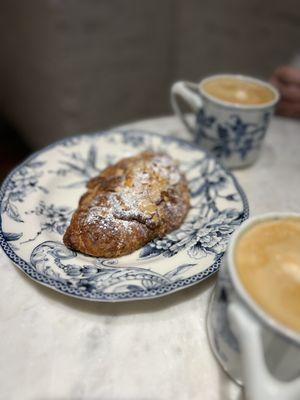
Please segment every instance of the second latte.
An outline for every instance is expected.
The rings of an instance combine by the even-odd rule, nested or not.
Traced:
[[[217,77],[210,79],[203,83],[202,88],[203,92],[216,99],[238,105],[249,106],[265,104],[271,102],[275,99],[275,95],[269,87],[259,83],[253,80],[235,77]]]

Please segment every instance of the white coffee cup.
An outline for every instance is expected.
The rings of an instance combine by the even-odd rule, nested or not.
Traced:
[[[290,213],[272,213],[249,219],[236,230],[231,239],[220,269],[217,284],[210,303],[207,322],[209,339],[214,354],[225,370],[236,382],[245,386],[246,398],[253,400],[300,400],[300,334],[281,324],[259,307],[246,290],[239,279],[234,260],[234,254],[236,243],[243,233],[252,226],[259,222],[290,217],[300,218],[300,214]]]
[[[269,123],[270,118],[279,99],[279,93],[273,86],[263,81],[258,79],[240,75],[226,74],[209,76],[198,83],[179,81],[174,83],[171,89],[171,103],[174,111],[187,129],[194,137],[196,143],[210,151],[216,157],[228,168],[240,168],[248,166],[254,163],[258,157]],[[217,78],[226,78],[253,83],[258,85],[271,91],[273,95],[272,100],[262,104],[254,104],[250,105],[230,103],[216,98],[207,93],[204,88],[207,83]],[[190,123],[179,106],[178,97],[185,101],[191,109],[194,115],[195,123]]]

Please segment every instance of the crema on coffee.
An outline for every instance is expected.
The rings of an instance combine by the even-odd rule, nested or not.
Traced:
[[[247,291],[253,299],[262,309],[288,328],[300,332],[300,218],[282,218],[284,219],[269,220],[258,223],[251,227],[239,238],[235,248],[235,263],[239,278]]]
[[[259,105],[270,102],[275,99],[275,93],[268,87],[250,80],[232,77],[215,77],[217,78],[210,79],[203,83],[202,88],[203,92],[215,98],[223,101],[240,105]]]

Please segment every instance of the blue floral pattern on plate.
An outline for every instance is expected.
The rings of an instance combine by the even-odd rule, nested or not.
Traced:
[[[53,144],[33,155],[10,174],[3,184],[0,194],[1,214],[0,244],[7,255],[18,267],[33,279],[60,292],[82,298],[101,301],[116,301],[153,298],[173,292],[201,281],[217,271],[231,234],[240,223],[248,217],[248,207],[246,197],[233,175],[225,170],[217,161],[202,150],[185,141],[170,137],[142,131],[125,130],[127,131],[113,131],[73,137]],[[191,209],[185,221],[179,229],[162,238],[154,240],[141,249],[130,255],[114,259],[108,259],[89,257],[66,248],[62,241],[62,237],[80,197],[85,190],[85,184],[90,177],[97,175],[103,168],[119,159],[146,149],[168,152],[180,162],[180,167],[187,177],[191,196]]]

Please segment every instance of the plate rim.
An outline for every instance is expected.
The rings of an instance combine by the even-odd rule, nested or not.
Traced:
[[[88,292],[83,291],[79,294],[75,293],[75,289],[54,279],[37,272],[33,268],[29,263],[16,254],[9,244],[9,240],[5,239],[2,227],[2,216],[0,212],[0,246],[5,254],[14,265],[32,280],[55,291],[68,296],[83,300],[99,302],[118,302],[153,299],[174,293],[178,291],[192,286],[208,278],[213,275],[218,271],[223,258],[223,255],[212,264],[204,270],[190,277],[176,281],[176,287],[173,287],[174,283],[167,284],[161,287],[154,289],[144,289],[131,292],[101,293],[92,294]],[[177,137],[150,131],[145,129],[133,128],[121,129],[123,128],[111,128],[113,129],[72,135],[56,141],[36,151],[31,154],[15,167],[12,170],[3,181],[0,188],[0,210],[2,209],[2,204],[6,191],[7,186],[14,174],[31,160],[53,148],[74,139],[80,139],[85,137],[90,138],[94,136],[105,136],[117,133],[125,133],[144,134],[158,137],[182,144],[194,150],[198,150],[205,154],[208,159],[213,159],[231,179],[241,197],[243,208],[242,212],[243,216],[240,221],[241,225],[249,216],[249,205],[247,197],[243,189],[232,172],[225,167],[206,150],[199,146],[195,148],[194,143]]]

